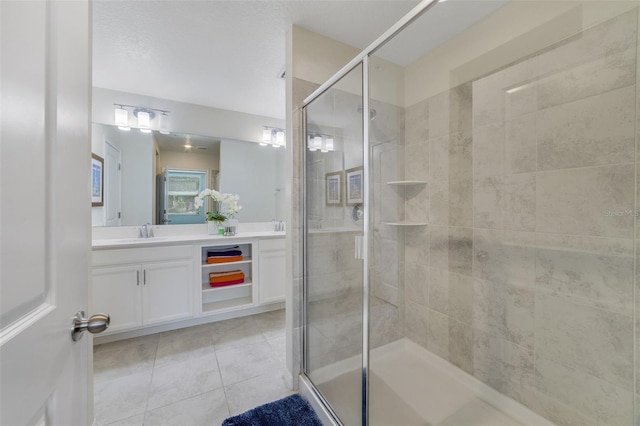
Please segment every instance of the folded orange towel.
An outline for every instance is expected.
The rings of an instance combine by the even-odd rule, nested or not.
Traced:
[[[236,273],[227,275],[219,276],[210,276],[210,280],[209,278],[210,283],[221,283],[231,281],[240,280],[244,280],[245,276],[243,272],[238,272]]]
[[[207,262],[208,264],[221,263],[234,262],[243,260],[243,256],[239,255],[241,256],[225,256],[211,257],[207,258]]]
[[[241,270],[237,269],[235,270],[224,271],[210,272],[209,275],[210,277],[225,276],[225,275],[234,274],[241,272],[243,272]]]

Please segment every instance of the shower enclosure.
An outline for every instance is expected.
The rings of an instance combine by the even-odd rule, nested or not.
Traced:
[[[638,1],[426,1],[419,5],[303,102],[302,161],[303,226],[301,255],[304,262],[302,297],[302,377],[335,420],[347,425],[543,425],[640,425],[640,362],[636,362],[638,294],[637,207],[640,197],[638,170]]]

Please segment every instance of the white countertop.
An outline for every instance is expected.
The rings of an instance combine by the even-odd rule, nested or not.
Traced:
[[[234,242],[239,240],[257,238],[283,238],[287,234],[283,231],[250,231],[246,232],[240,232],[233,236],[210,235],[205,233],[179,235],[161,236],[149,238],[118,238],[96,239],[92,240],[92,248],[95,250],[119,248],[129,248],[145,246],[151,246],[172,245],[184,243],[230,242]]]

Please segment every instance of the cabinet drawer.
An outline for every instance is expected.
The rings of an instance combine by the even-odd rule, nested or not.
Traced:
[[[134,248],[123,249],[101,250],[92,252],[92,265],[95,266],[119,264],[130,264],[144,262],[148,262],[193,258],[193,248],[189,245],[178,245],[176,246],[166,246],[156,247]]]
[[[285,238],[275,238],[273,239],[264,239],[259,241],[259,246],[260,250],[284,250],[286,246]]]

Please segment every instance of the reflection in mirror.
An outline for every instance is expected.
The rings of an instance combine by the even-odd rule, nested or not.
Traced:
[[[92,152],[105,157],[105,206],[92,208],[92,226],[138,226],[145,223],[160,224],[204,223],[204,211],[196,212],[189,208],[189,191],[194,192],[193,185],[177,182],[197,176],[199,188],[210,188],[239,195],[242,209],[236,218],[241,222],[261,222],[284,218],[284,173],[285,149],[268,146],[264,147],[256,143],[184,134],[163,135],[157,132],[145,134],[135,130],[123,131],[114,126],[94,123],[92,127]],[[173,175],[173,183],[165,186],[164,178]],[[171,188],[177,185],[185,188]]]

